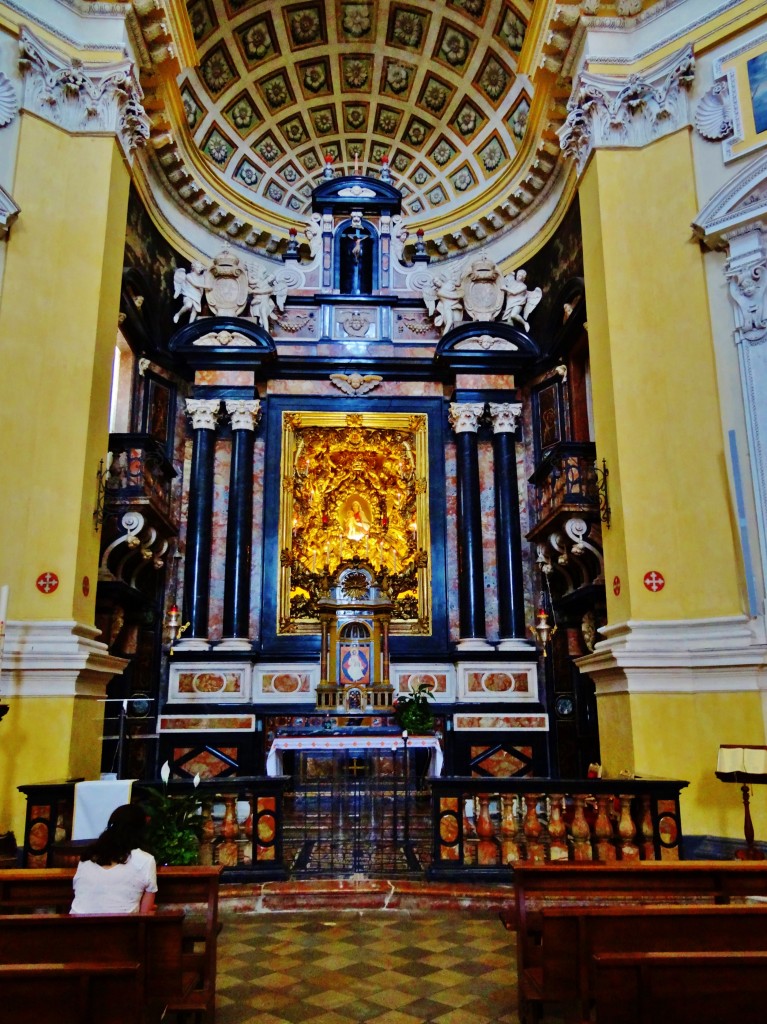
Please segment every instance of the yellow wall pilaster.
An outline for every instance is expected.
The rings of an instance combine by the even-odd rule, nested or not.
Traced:
[[[728,661],[721,623],[743,622],[742,563],[730,503],[703,256],[689,229],[697,211],[691,141],[686,128],[642,148],[598,149],[592,154],[580,186],[595,431],[598,453],[608,461],[612,523],[603,533],[609,626],[618,630],[607,642],[608,651],[583,659],[582,671],[592,674],[597,686],[602,761],[608,775],[630,772],[691,781],[682,798],[684,832],[743,837],[743,814],[738,792],[714,778],[718,745],[723,742],[764,743],[762,700],[746,662]],[[652,570],[663,574],[666,585],[655,593],[644,586],[644,576]],[[753,806],[758,835],[767,836],[767,814]],[[718,651],[708,662],[696,658],[701,647]],[[620,578],[620,594],[614,594],[613,580]]]
[[[129,175],[114,137],[71,135],[31,114],[22,114],[14,192],[23,211],[9,239],[0,307],[0,458],[7,499],[0,503],[0,582],[10,584],[9,623],[20,623],[19,636],[27,629],[44,638],[47,623],[93,624],[100,538],[93,524],[97,467],[107,448],[109,401],[123,255]],[[14,670],[7,646],[0,691],[11,698],[0,750],[0,830],[12,823],[19,839],[24,810],[15,786],[45,779],[98,775],[103,704],[94,700],[99,675],[104,686],[112,673],[106,660],[93,674],[70,670],[67,682],[64,657],[60,697],[50,674],[30,685],[35,668]],[[54,571],[61,581],[55,592],[45,595],[34,586],[38,575]]]
[[[690,139],[685,129],[642,149],[598,150],[593,154],[580,188],[596,440],[600,457],[607,458],[613,521],[604,534],[609,621],[699,618],[740,614],[739,555],[733,534],[702,253],[689,228],[697,210]],[[654,594],[643,586],[644,574],[654,569],[665,577],[664,589]],[[614,575],[621,576],[621,594],[615,597],[611,583]]]

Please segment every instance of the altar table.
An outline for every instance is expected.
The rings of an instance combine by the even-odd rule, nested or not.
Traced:
[[[406,744],[401,736],[370,736],[330,735],[328,736],[278,737],[274,739],[267,756],[266,765],[267,776],[283,775],[282,759],[284,751],[297,751],[309,753],[339,750],[362,751],[402,751]],[[427,777],[436,778],[441,774],[443,765],[443,753],[438,739],[433,736],[411,736],[406,740],[408,749],[427,749],[431,752]]]

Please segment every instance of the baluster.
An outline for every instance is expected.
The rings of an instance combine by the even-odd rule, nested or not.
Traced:
[[[593,857],[590,828],[584,812],[586,796],[582,795],[573,795],[574,811],[573,820],[570,827],[570,831],[573,843],[573,859],[577,861],[591,861]]]
[[[496,835],[495,825],[490,814],[490,794],[479,794],[477,799],[479,803],[479,812],[476,818],[476,831],[479,838],[478,851],[478,865],[497,865],[499,857],[499,850]]]
[[[201,836],[199,852],[199,863],[202,865],[212,865],[214,861],[213,852],[213,843],[215,836],[215,825],[212,819],[212,800],[203,800],[201,807]]]
[[[550,798],[550,806],[548,830],[550,839],[550,861],[568,861],[568,848],[566,840],[566,826],[562,816],[564,800],[564,795],[552,794]]]
[[[642,812],[640,829],[642,838],[641,845],[641,852],[643,860],[656,860],[655,851],[654,832],[651,805],[651,798],[648,794],[641,797],[642,803]]]
[[[515,812],[515,794],[506,793],[501,796],[501,828],[502,864],[509,864],[521,860],[520,844],[517,840],[518,827]]]
[[[229,867],[236,866],[238,850],[236,840],[239,833],[239,827],[236,814],[236,794],[225,794],[223,798],[225,809],[224,818],[221,829],[223,840],[218,849],[218,858],[219,864]]]
[[[597,860],[601,862],[609,862],[616,860],[616,853],[614,842],[613,826],[608,811],[608,804],[612,803],[612,795],[598,795],[597,800],[597,814],[594,826],[594,831],[596,842]]]
[[[545,844],[541,841],[543,830],[543,826],[539,818],[537,807],[541,794],[525,794],[524,799],[526,807],[523,829],[526,839],[527,861],[538,862],[545,861],[546,857]]]
[[[636,827],[631,815],[632,795],[620,795],[620,816],[618,826],[618,832],[621,842],[621,859],[628,861],[634,861],[639,860],[639,846],[633,841],[636,834]]]

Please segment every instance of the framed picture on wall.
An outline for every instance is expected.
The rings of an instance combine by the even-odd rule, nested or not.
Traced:
[[[718,89],[726,82],[726,89],[731,111],[732,131],[722,139],[724,159],[726,163],[763,148],[767,145],[767,34],[750,39],[713,62],[713,77]]]
[[[170,429],[173,411],[173,389],[170,382],[147,370],[145,374],[140,432],[148,434],[164,447],[168,446]]]
[[[536,461],[540,461],[553,446],[566,439],[564,425],[564,397],[561,378],[546,381],[533,391],[533,430]]]

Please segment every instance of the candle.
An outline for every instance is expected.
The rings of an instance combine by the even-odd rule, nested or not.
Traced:
[[[0,586],[0,623],[4,627],[6,621],[9,590],[9,585]]]

